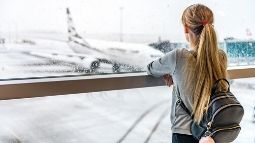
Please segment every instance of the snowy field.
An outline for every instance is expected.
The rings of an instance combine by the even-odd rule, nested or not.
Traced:
[[[42,97],[38,98],[0,101],[0,122],[2,123],[0,133],[0,142],[13,143],[71,143],[113,143],[117,142],[130,143],[142,143],[146,142],[157,143],[168,143],[171,137],[170,117],[171,89],[164,87],[155,87],[151,88],[146,88],[104,92],[57,96],[53,97]],[[255,143],[255,124],[253,121],[253,110],[255,103],[255,89],[251,89],[242,85],[240,89],[238,85],[242,80],[234,82],[231,90],[238,98],[245,108],[245,114],[241,125],[242,129],[238,138],[234,143]]]
[[[38,98],[17,100],[1,101],[0,104],[0,121],[2,125],[0,132],[0,142],[8,142],[45,143],[68,143],[72,142],[97,143],[112,143],[121,140],[124,142],[144,142],[150,135],[157,122],[161,123],[156,131],[152,135],[149,142],[167,142],[170,137],[169,112],[169,108],[170,98],[169,89],[162,87],[157,88],[152,88],[127,90],[104,92],[62,96]],[[164,116],[162,121],[159,116]],[[160,91],[161,95],[158,94]]]
[[[15,49],[16,50],[9,50],[1,51],[0,54],[0,69],[1,79],[25,78],[36,77],[60,76],[73,75],[79,75],[107,73],[112,73],[112,66],[111,64],[101,63],[99,68],[98,69],[94,71],[90,71],[90,67],[86,66],[85,61],[81,61],[80,59],[74,58],[69,58],[67,62],[67,60],[61,60],[65,57],[57,56],[50,56],[46,54],[41,53],[40,55],[34,52],[35,53],[24,52],[20,52]],[[120,72],[131,72],[126,68],[124,67],[120,69]],[[82,62],[84,62],[84,66],[83,64]]]

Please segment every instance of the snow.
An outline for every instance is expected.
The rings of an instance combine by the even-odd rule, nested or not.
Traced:
[[[24,142],[51,143],[59,142],[63,143],[76,142],[82,142],[97,143],[101,142],[108,143],[118,142],[127,132],[133,126],[134,126],[124,139],[122,143],[144,142],[159,119],[162,114],[166,114],[156,130],[152,135],[149,142],[154,143],[168,143],[171,137],[170,118],[171,88],[165,87],[153,87],[151,88],[145,88],[121,90],[78,94],[72,95],[63,95],[51,97],[44,97],[28,99],[9,100],[0,102],[0,121],[2,124],[0,134],[0,142],[8,140]],[[231,90],[237,97],[244,106],[245,112],[244,117],[241,123],[242,131],[234,143],[241,143],[254,142],[255,134],[255,123],[252,122],[253,107],[255,102],[255,90],[248,87],[239,88],[238,84],[246,80],[234,81]]]
[[[22,142],[52,143],[57,142],[65,143],[72,142],[88,142],[92,143],[103,142],[115,142],[119,140],[136,120],[147,110],[156,104],[163,102],[163,103],[153,110],[139,122],[132,132],[125,138],[124,142],[144,141],[160,115],[167,108],[169,108],[170,98],[169,89],[162,87],[154,88],[126,90],[83,94],[29,99],[2,101],[0,103],[0,122],[2,122],[5,128],[9,130],[9,134],[0,134],[0,141],[6,138],[11,138],[20,140]],[[168,129],[169,131],[169,116],[166,116],[156,133],[152,136],[151,140],[166,142],[169,138]],[[157,92],[163,92],[160,97]]]

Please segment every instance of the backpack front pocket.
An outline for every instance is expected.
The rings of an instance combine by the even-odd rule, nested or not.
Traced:
[[[225,127],[220,128],[216,128],[211,132],[211,136],[215,141],[217,143],[222,143],[233,142],[235,140],[239,133],[241,129],[242,128],[238,125],[233,125],[235,126]]]

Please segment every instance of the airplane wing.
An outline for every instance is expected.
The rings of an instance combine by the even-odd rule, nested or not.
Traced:
[[[86,54],[82,54],[76,53],[68,47],[68,42],[61,39],[56,36],[55,35],[54,39],[51,38],[46,38],[52,36],[51,33],[46,33],[38,35],[32,33],[31,32],[29,36],[23,36],[22,40],[16,42],[11,44],[6,44],[6,48],[7,47],[9,52],[17,52],[25,54],[31,56],[35,56],[39,58],[51,60],[60,61],[76,65],[85,69],[87,69],[91,71],[95,71],[96,69],[100,67],[100,63],[104,63],[111,64],[108,60],[104,59],[103,56],[97,56],[99,55]],[[49,35],[51,36],[46,36]]]

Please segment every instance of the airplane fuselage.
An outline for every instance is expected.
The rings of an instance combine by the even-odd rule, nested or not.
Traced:
[[[90,44],[93,49],[89,49],[85,47],[76,45],[75,44],[70,46],[73,50],[75,52],[80,54],[84,54],[93,56],[97,58],[104,58],[109,60],[113,62],[114,63],[119,63],[124,64],[129,66],[133,66],[138,68],[145,69],[148,63],[164,55],[162,52],[144,44],[129,43],[125,43],[112,41],[105,41],[90,39],[86,39],[86,41]]]

